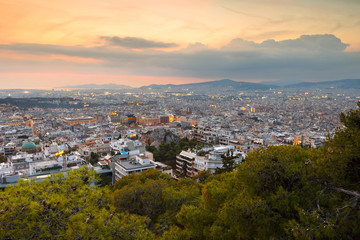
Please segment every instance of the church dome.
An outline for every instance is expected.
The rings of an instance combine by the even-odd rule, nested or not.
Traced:
[[[22,146],[22,150],[31,150],[36,149],[36,146],[34,142],[25,142]]]

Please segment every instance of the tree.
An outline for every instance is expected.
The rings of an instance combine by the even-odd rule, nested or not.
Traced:
[[[332,181],[333,184],[340,184],[345,185],[360,182],[360,102],[358,102],[358,109],[354,110],[351,110],[347,113],[340,113],[340,121],[345,128],[337,131],[333,138],[329,139],[329,141],[326,145],[326,149],[331,156],[331,159],[328,164],[334,168],[338,170],[335,172],[328,168],[327,169],[336,182]],[[360,191],[360,185],[355,185],[350,188],[355,190]],[[338,183],[341,178],[342,182]]]
[[[68,172],[66,179],[64,174],[53,175],[42,182],[38,182],[20,181],[18,185],[6,187],[4,191],[0,192],[0,236],[4,239],[49,239],[53,238],[68,239],[153,239],[154,235],[146,228],[149,222],[149,218],[125,213],[116,213],[110,189],[106,187],[97,187],[95,184],[98,180],[94,171],[84,166],[78,170]]]
[[[187,161],[183,161],[182,164],[183,162],[182,167],[182,171],[181,169],[182,172],[181,173],[185,178],[187,176],[188,166],[188,165]]]
[[[235,170],[235,162],[236,156],[233,156],[231,151],[231,153],[230,154],[229,150],[226,154],[221,155],[223,165],[222,168],[217,168],[215,171],[216,175],[217,174],[225,172],[230,172]]]
[[[206,152],[202,150],[201,149],[198,153],[197,151],[197,155],[200,156],[204,156],[209,152]]]
[[[200,182],[200,183],[204,183],[208,181],[213,175],[210,170],[205,170],[207,171],[202,171],[198,174],[193,177],[194,180]]]
[[[340,114],[340,121],[345,127],[337,130],[333,137],[330,137],[321,150],[321,155],[317,158],[309,159],[306,169],[310,169],[308,179],[312,186],[317,185],[319,189],[317,195],[317,212],[326,226],[332,226],[332,229],[336,232],[335,236],[358,236],[354,238],[360,237],[360,230],[354,223],[360,221],[359,204],[360,206],[360,102],[357,103],[358,109],[348,111],[350,112]],[[309,221],[308,218],[303,221]]]
[[[0,163],[6,163],[7,161],[7,157],[1,154],[0,155]]]
[[[99,162],[98,161],[98,160],[100,156],[99,155],[99,154],[92,152],[91,151],[90,158],[89,162],[93,165],[94,165]]]
[[[183,204],[197,204],[200,193],[199,185],[196,184],[192,181],[183,181],[185,180],[176,181],[167,175],[163,174],[157,170],[150,169],[138,174],[125,176],[115,183],[114,188],[114,193],[115,205],[118,212],[128,212],[134,214],[151,217],[151,226],[161,233],[165,230],[169,229],[171,225],[176,223],[176,215]]]

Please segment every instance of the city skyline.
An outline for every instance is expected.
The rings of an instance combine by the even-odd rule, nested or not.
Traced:
[[[134,3],[127,1],[64,1],[60,3],[37,1],[21,1],[2,2],[0,26],[3,34],[0,38],[0,82],[3,88],[48,88],[93,83],[100,84],[115,83],[136,87],[153,84],[182,84],[228,78],[239,81],[252,82],[297,81],[321,81],[360,77],[360,40],[356,33],[360,32],[359,1],[284,1],[280,0],[269,2],[263,0],[253,1],[211,1],[183,2],[154,1],[151,5],[141,1]]]

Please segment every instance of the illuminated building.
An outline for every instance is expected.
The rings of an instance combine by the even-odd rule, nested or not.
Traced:
[[[43,122],[43,118],[30,118],[32,119],[27,119],[25,122],[26,125],[30,127],[33,127],[35,123],[41,123]]]
[[[123,119],[123,123],[126,125],[136,124],[137,121],[135,120],[137,120],[134,114],[129,114],[126,116],[128,117]]]
[[[301,145],[303,141],[303,136],[294,136],[293,146],[294,144],[294,146]]]
[[[139,124],[142,125],[155,125],[160,124],[160,118],[158,117],[141,117],[139,120]]]
[[[160,123],[165,124],[170,122],[170,120],[169,116],[160,116]]]
[[[108,117],[110,122],[114,125],[121,125],[122,121],[122,119],[121,115],[120,115],[116,112],[112,112],[108,115],[110,116]]]
[[[5,156],[7,156],[12,155],[16,148],[15,144],[11,142],[7,144],[6,144],[4,148],[4,152]]]
[[[68,118],[64,118],[64,122],[65,122],[70,125],[82,124],[89,123],[95,123],[96,121],[96,119],[90,116],[86,116],[86,117]]]
[[[109,118],[110,122],[112,122],[113,125],[127,125],[136,124],[136,119],[135,115],[131,114],[125,115],[119,115],[118,113],[114,112],[113,112],[109,114]]]

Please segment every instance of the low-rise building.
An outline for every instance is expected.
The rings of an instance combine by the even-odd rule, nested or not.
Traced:
[[[83,117],[66,118],[64,118],[64,122],[70,125],[82,124],[89,123],[95,123],[96,121],[97,120],[93,117],[89,116],[81,116]]]
[[[183,151],[178,155],[176,157],[176,171],[179,173],[185,175],[183,176],[191,177],[197,174],[198,173],[194,172],[194,163],[195,159],[197,156],[195,153],[187,151]]]
[[[205,171],[210,170],[213,174],[217,168],[223,168],[223,155],[229,154],[234,157],[235,164],[241,163],[243,159],[245,154],[239,151],[232,145],[227,145],[225,146],[221,145],[213,147],[209,153],[204,156],[199,156],[195,153],[186,151],[182,151],[176,158],[176,168],[177,172],[184,175],[184,176],[191,177]]]
[[[115,181],[119,179],[132,173],[139,173],[148,169],[152,169],[156,168],[156,165],[150,161],[151,160],[143,155],[139,155],[132,159],[128,160],[124,160],[116,161],[115,164],[115,171],[114,178],[115,176]]]
[[[234,163],[237,164],[241,163],[244,157],[242,153],[238,151],[232,145],[228,145],[226,146],[222,146],[214,147],[214,150],[209,152],[209,154],[206,154],[205,157],[196,156],[195,158],[194,165],[194,172],[197,174],[202,173],[200,172],[209,170],[213,173],[215,173],[216,169],[224,167],[223,166],[223,156],[226,154],[230,154],[230,156],[234,156]]]

